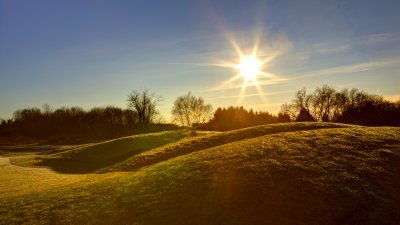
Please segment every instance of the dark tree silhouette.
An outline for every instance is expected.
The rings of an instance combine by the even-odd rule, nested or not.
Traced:
[[[296,122],[314,121],[316,121],[312,115],[310,114],[309,110],[305,108],[301,108],[301,109],[296,119]]]
[[[147,90],[137,91],[132,91],[132,93],[128,95],[128,105],[133,111],[137,116],[139,124],[146,125],[152,124],[155,118],[155,117],[158,113],[156,108],[162,98],[158,97],[153,93],[146,89]]]
[[[280,112],[279,114],[278,112],[277,122],[282,123],[287,122],[291,122],[291,120],[290,116],[286,113],[284,113]]]

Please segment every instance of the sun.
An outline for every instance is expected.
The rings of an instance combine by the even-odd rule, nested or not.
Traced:
[[[239,64],[237,64],[237,68],[239,69],[241,77],[242,75],[245,80],[250,80],[255,81],[257,77],[261,72],[260,70],[262,66],[262,62],[254,56],[252,55],[250,56],[242,56]]]
[[[239,88],[240,92],[238,96],[238,104],[241,104],[242,99],[247,96],[259,96],[264,103],[266,101],[264,97],[263,86],[267,84],[275,82],[279,77],[273,73],[265,71],[268,64],[271,61],[281,53],[279,51],[271,49],[265,44],[265,48],[260,48],[261,35],[257,35],[252,48],[247,47],[242,49],[232,36],[227,35],[228,41],[232,44],[233,48],[237,55],[236,62],[228,61],[222,61],[210,65],[230,68],[235,70],[236,74],[232,77],[224,82],[215,89],[218,90],[226,90]],[[257,93],[246,95],[246,88],[256,89]],[[242,80],[242,84],[238,84],[237,80]]]

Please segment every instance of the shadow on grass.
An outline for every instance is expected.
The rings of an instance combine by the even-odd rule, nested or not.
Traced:
[[[94,173],[99,170],[103,168],[111,166],[128,158],[133,156],[138,153],[131,152],[111,159],[111,160],[101,162],[85,161],[80,161],[79,159],[57,158],[47,158],[37,164],[38,166],[42,166],[47,167],[55,171],[60,173],[73,174],[79,174]]]
[[[174,131],[140,135],[133,136],[116,139],[109,141],[63,152],[56,154],[52,154],[44,156],[37,156],[38,162],[34,165],[47,167],[57,172],[61,173],[76,174],[93,173],[101,169],[114,165],[142,152],[173,142],[177,141],[189,135],[189,131]]]
[[[118,171],[132,171],[183,155],[228,143],[261,136],[285,132],[293,132],[297,131],[334,128],[342,128],[349,127],[349,125],[330,123],[288,123],[264,125],[226,132],[202,136],[173,144],[167,145],[190,135],[190,131],[174,131],[140,135],[121,138],[56,154],[46,156],[38,157],[39,161],[36,165],[47,167],[59,173],[80,174],[100,172],[100,173]],[[147,154],[139,154],[154,149],[156,150]],[[157,148],[165,145],[165,147]]]

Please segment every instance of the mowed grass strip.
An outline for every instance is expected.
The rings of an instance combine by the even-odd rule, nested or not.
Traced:
[[[6,224],[20,223],[37,224],[175,224],[357,224],[397,224],[400,220],[400,181],[400,128],[379,128],[351,127],[353,128],[325,129],[280,133],[234,142],[180,156],[115,178],[88,184],[84,182],[37,194],[2,199],[1,219]]]
[[[232,131],[211,133],[212,134],[189,138],[154,149],[137,154],[117,164],[101,170],[99,172],[126,171],[130,171],[158,163],[175,157],[228,143],[256,137],[284,132],[292,132],[304,130],[324,129],[333,128],[340,128],[355,127],[357,126],[334,123],[306,123],[284,123],[264,125],[241,129]]]

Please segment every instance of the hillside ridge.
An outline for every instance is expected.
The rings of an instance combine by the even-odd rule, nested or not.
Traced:
[[[122,162],[101,170],[99,172],[124,171],[129,171],[152,165],[176,157],[198,151],[225,144],[230,142],[234,142],[266,135],[270,135],[278,133],[293,132],[305,130],[340,128],[356,127],[358,126],[333,123],[324,123],[317,122],[313,123],[283,123],[263,125],[218,133],[197,137],[184,139],[175,143],[171,143],[136,155]]]
[[[284,224],[314,225],[321,224],[398,224],[400,220],[399,212],[400,208],[400,167],[400,128],[390,127],[370,127],[353,126],[341,128],[300,130],[295,132],[283,132],[235,141],[172,158],[129,173],[117,173],[97,174],[95,180],[89,178],[67,186],[21,196],[3,198],[1,202],[8,210],[0,210],[0,218],[7,224],[33,223],[38,224],[50,223],[56,219],[58,224],[172,224],[176,225],[191,224]]]

